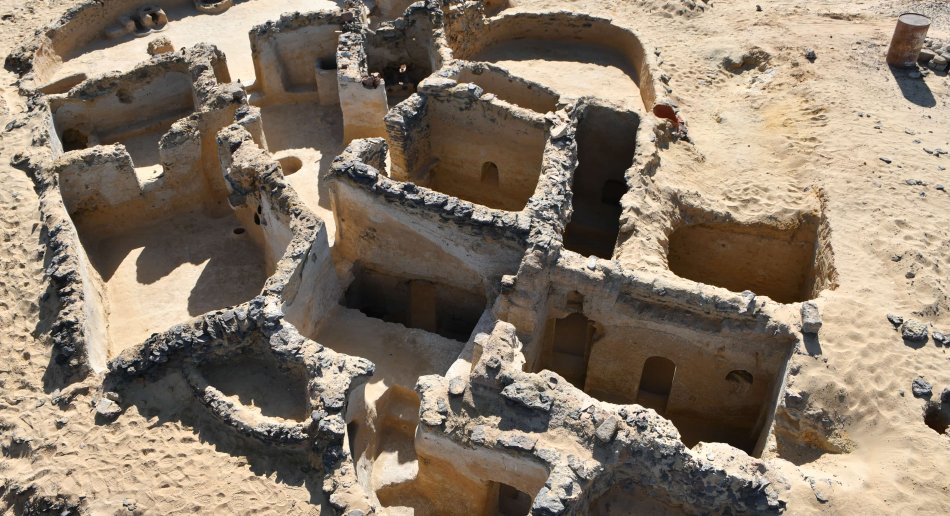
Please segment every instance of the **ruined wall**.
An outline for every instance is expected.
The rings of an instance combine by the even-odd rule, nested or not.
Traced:
[[[167,129],[174,121],[185,117],[194,110],[196,102],[187,63],[172,62],[167,64],[139,70],[139,74],[149,77],[135,77],[135,85],[128,84],[128,77],[118,79],[114,84],[100,85],[98,91],[92,91],[88,88],[81,94],[51,99],[51,103],[57,135],[68,151],[70,145],[79,148],[100,144],[111,144],[151,129],[162,127]],[[80,132],[90,140],[82,146],[75,139],[78,135],[63,140],[73,132]],[[127,84],[119,84],[124,79]]]
[[[252,237],[268,277],[262,289],[133,343],[109,363],[108,388],[165,367],[180,367],[197,400],[221,423],[266,445],[310,454],[314,485],[320,485],[332,511],[365,513],[405,505],[420,512],[594,513],[614,503],[635,511],[778,513],[783,507],[768,467],[730,447],[685,447],[703,439],[728,442],[756,455],[762,450],[795,337],[758,299],[655,273],[644,277],[621,269],[610,252],[584,259],[563,244],[567,223],[585,215],[578,206],[585,197],[601,202],[605,179],[637,190],[660,165],[656,147],[669,142],[669,128],[630,110],[620,123],[598,120],[596,99],[563,102],[548,88],[512,76],[495,66],[452,60],[436,1],[413,4],[406,16],[371,31],[351,7],[342,13],[291,14],[251,30],[257,79],[251,102],[335,102],[337,92],[348,137],[389,136],[352,142],[320,181],[332,205],[336,235],[299,200],[278,162],[265,149],[260,110],[249,105],[246,90],[228,80],[223,58],[157,57],[150,64],[186,58],[186,82],[198,113],[160,130],[160,175],[145,176],[133,153],[114,145],[70,152],[54,168],[43,162],[34,168],[54,246],[49,271],[68,304],[57,335],[61,357],[101,373],[108,358],[108,295],[66,212],[119,218],[131,228],[163,213],[131,207],[148,201],[172,212],[200,203],[216,216],[235,218],[222,233]],[[467,3],[469,31],[449,35],[460,55],[516,38],[595,44],[628,57],[648,110],[652,102],[652,58],[633,33],[595,17],[568,13],[505,15],[485,23],[483,13],[505,9],[507,2]],[[216,381],[266,363],[306,398],[289,422],[232,401]],[[663,260],[664,223],[682,222],[673,211],[650,212],[654,193],[632,192],[612,201],[611,225],[621,225],[621,242],[639,241],[647,218],[651,266]],[[63,96],[76,101],[102,89],[117,100],[107,111],[131,104],[148,119],[165,116],[119,91],[114,74]],[[644,396],[649,359],[672,360],[668,392]],[[555,345],[574,351],[570,368],[552,359]],[[556,336],[557,319],[579,321],[567,338]],[[146,84],[150,68],[129,74],[130,85]],[[215,286],[249,282],[245,274],[216,279]],[[817,250],[816,283],[831,260]],[[176,105],[173,76],[161,105]]]
[[[547,139],[548,123],[539,115],[494,99],[484,98],[480,89],[469,84],[447,88],[425,87],[420,100],[415,101],[387,116],[387,125],[393,145],[399,149],[393,153],[392,178],[413,182],[487,207],[520,212],[534,193],[541,170],[542,155]]]
[[[397,180],[418,182],[423,181],[435,159],[432,153],[428,107],[429,103],[428,96],[416,94],[392,108],[385,117],[386,130],[390,153],[389,176]]]
[[[323,104],[334,104],[338,102],[337,87],[337,48],[340,33],[346,20],[352,20],[351,13],[325,12],[297,13],[284,14],[279,20],[254,27],[249,33],[256,78],[254,91],[259,92],[268,102],[279,101],[288,97],[298,97],[302,99],[318,100]]]
[[[422,80],[441,67],[446,60],[446,49],[441,37],[442,15],[437,2],[430,1],[410,6],[398,23],[384,25],[371,32],[366,33],[366,44],[367,65],[370,72],[377,73],[381,76],[391,94],[404,98],[415,91],[415,86]],[[405,88],[395,88],[399,83],[404,83]]]
[[[835,289],[838,281],[821,192],[781,208],[773,206],[738,211],[706,201],[696,194],[669,187],[660,187],[648,180],[635,181],[625,204],[625,214],[617,254],[625,260],[632,260],[659,274],[674,275],[697,282],[737,292],[748,290],[760,295],[766,295],[780,303],[795,303],[816,298],[822,291]]]
[[[56,171],[64,174],[62,194],[67,206],[79,224],[116,231],[126,229],[142,218],[160,218],[188,206],[205,205],[211,212],[224,208],[223,199],[213,200],[225,190],[219,173],[208,165],[215,165],[214,133],[233,119],[235,111],[244,98],[243,93],[235,97],[226,86],[219,84],[215,69],[224,58],[215,48],[198,46],[183,54],[165,55],[124,74],[112,74],[95,81],[88,81],[67,94],[50,97],[50,109],[55,130],[54,151],[62,152],[64,142],[76,148],[61,158]],[[134,213],[135,217],[116,217],[115,213]],[[125,144],[102,147],[95,146],[114,142]],[[204,107],[199,114],[189,115],[199,107]]]
[[[505,291],[494,312],[502,319],[515,325],[524,344],[525,371],[553,370],[598,400],[621,404],[638,403],[652,408],[675,423],[687,445],[702,441],[727,442],[752,454],[760,453],[770,426],[775,403],[783,387],[786,364],[798,341],[789,329],[764,312],[752,293],[711,298],[672,282],[649,281],[604,261],[585,260],[575,255],[564,255],[546,268],[527,267],[523,262],[513,289]],[[648,365],[654,356],[670,361],[675,370],[664,372]],[[655,381],[666,382],[659,392],[652,392]]]
[[[634,81],[638,84],[645,109],[650,111],[661,95],[656,89],[651,69],[655,58],[647,54],[638,36],[631,30],[614,25],[609,19],[564,12],[544,13],[503,13],[486,21],[458,16],[454,25],[450,24],[447,30],[450,34],[448,40],[455,59],[476,60],[478,54],[490,46],[517,39],[533,39],[550,41],[554,44],[569,44],[573,42],[581,42],[604,47],[605,51],[619,53],[629,64]]]
[[[63,61],[71,57],[74,52],[91,42],[102,37],[106,29],[115,24],[119,17],[131,14],[141,7],[155,5],[168,9],[193,5],[191,0],[164,0],[157,2],[146,0],[130,0],[107,2],[89,0],[69,10],[35,39],[22,46],[8,56],[5,62],[5,67],[25,76],[27,85],[34,87],[42,86],[53,76]]]
[[[428,110],[431,154],[436,163],[429,171],[429,183],[433,189],[449,193],[486,206],[513,211],[521,210],[534,193],[540,171],[541,159],[547,136],[548,127],[543,118],[533,116],[496,101],[464,100],[457,97],[436,97]],[[494,178],[489,177],[485,167],[494,166]]]
[[[385,152],[385,144],[380,140],[355,141],[334,164],[330,180],[333,206],[338,230],[337,243],[340,252],[350,260],[367,264],[396,275],[428,279],[468,289],[477,284],[486,291],[502,275],[516,270],[524,249],[524,239],[527,235],[527,221],[515,215],[485,210],[417,186],[388,179],[366,163],[380,164]]]
[[[322,322],[336,305],[342,294],[343,285],[339,281],[331,255],[326,224],[309,211],[284,179],[279,164],[255,142],[251,133],[236,124],[222,130],[218,137],[218,155],[229,186],[231,204],[248,208],[238,212],[245,221],[245,227],[260,227],[261,243],[265,250],[269,278],[263,291],[280,297],[288,320],[306,335],[315,335]]]
[[[482,88],[485,92],[494,94],[500,99],[507,102],[542,114],[555,111],[560,97],[552,90],[544,86],[512,75],[498,66],[488,63],[455,62],[454,67],[444,68],[443,73],[461,83],[470,83],[475,84]]]
[[[680,442],[675,428],[650,410],[634,405],[619,407],[598,402],[549,373],[527,374],[517,370],[520,344],[511,325],[499,322],[490,334],[481,337],[481,350],[470,371],[454,378],[422,377],[417,387],[421,401],[417,446],[433,455],[456,463],[461,471],[473,478],[507,484],[529,496],[532,514],[585,513],[611,487],[625,480],[626,493],[636,493],[643,504],[655,501],[685,513],[730,512],[779,513],[785,508],[757,461],[741,454],[723,457],[711,447],[707,453],[689,450]],[[634,514],[651,506],[635,504],[626,508]]]
[[[381,80],[371,76],[367,62],[365,36],[361,31],[341,34],[337,56],[338,76],[338,93],[344,120],[344,140],[349,141],[359,138],[385,137],[386,133],[383,118],[389,108],[385,86]]]
[[[563,236],[565,248],[586,256],[594,255],[607,260],[613,256],[622,223],[623,198],[629,190],[629,180],[626,174],[632,167],[636,153],[639,129],[641,118],[636,112],[622,109],[590,99],[586,99],[578,109],[581,113],[577,132],[578,164],[571,182],[572,198],[572,214]]]

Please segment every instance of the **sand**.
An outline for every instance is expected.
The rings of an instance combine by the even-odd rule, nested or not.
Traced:
[[[789,504],[791,514],[950,514],[950,439],[923,424],[922,401],[910,396],[911,381],[921,374],[939,390],[950,387],[950,352],[931,341],[917,350],[904,344],[884,316],[889,311],[920,319],[946,332],[950,328],[950,195],[934,186],[950,183],[950,158],[930,155],[923,148],[950,147],[950,82],[944,73],[912,82],[882,64],[896,13],[920,3],[871,0],[860,2],[763,2],[759,13],[753,1],[718,2],[704,12],[679,17],[659,8],[664,2],[521,1],[518,8],[563,8],[610,16],[616,23],[636,29],[649,44],[657,48],[696,147],[675,147],[664,154],[658,184],[675,184],[720,205],[749,215],[770,212],[821,191],[832,231],[839,287],[819,297],[824,323],[816,355],[796,354],[788,387],[811,395],[813,403],[831,413],[854,448],[847,454],[780,455],[786,475],[803,475],[828,496],[822,504],[811,490],[793,491]],[[177,372],[133,389],[130,409],[113,425],[97,425],[91,405],[95,383],[70,385],[64,401],[61,380],[46,373],[50,357],[43,257],[36,197],[30,179],[7,163],[16,150],[30,144],[0,136],[0,223],[4,239],[0,269],[0,508],[16,514],[24,509],[14,486],[33,487],[42,495],[84,498],[91,513],[237,513],[318,514],[322,507],[320,480],[309,477],[302,457],[257,454],[208,419]],[[5,54],[32,31],[58,17],[70,2],[1,2],[0,47]],[[772,55],[764,71],[726,72],[719,66],[724,55],[740,55],[755,46]],[[1,72],[0,128],[25,108],[9,72]],[[622,94],[620,70],[609,69],[601,86],[585,82],[583,89]],[[226,47],[235,76],[249,80],[253,71]],[[945,7],[930,34],[950,38]],[[819,57],[813,64],[802,57],[809,46]],[[144,56],[144,40],[136,40],[135,56]],[[538,80],[556,73],[556,69],[539,70]],[[177,47],[194,42],[171,35]],[[122,68],[121,56],[102,56]],[[517,61],[513,70],[532,61]]]

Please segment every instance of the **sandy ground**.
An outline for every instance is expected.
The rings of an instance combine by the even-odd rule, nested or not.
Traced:
[[[252,298],[260,292],[266,278],[263,251],[255,245],[251,237],[235,216],[230,214],[215,218],[197,211],[181,214],[115,235],[97,240],[80,226],[80,233],[91,262],[104,282],[109,303],[110,359],[125,349],[140,343],[153,333],[162,332],[176,324],[207,312],[236,305]],[[243,278],[238,283],[228,278]]]
[[[196,15],[196,11],[189,6],[167,11],[170,23],[160,34],[170,39],[178,47],[186,47],[202,42],[215,41],[217,45],[227,56],[232,80],[239,81],[246,85],[253,83],[255,79],[250,46],[247,39],[247,32],[253,26],[278,18],[285,12],[301,11],[334,8],[334,3],[318,0],[259,0],[252,2],[239,3],[213,23],[209,23],[207,16]],[[140,62],[152,37],[136,38],[128,36],[116,43],[110,40],[91,44],[77,51],[75,56],[71,56],[50,82],[78,73],[86,73],[90,70],[102,69],[102,62],[108,63],[108,70],[127,71]]]
[[[950,40],[950,19],[945,2],[860,1],[757,1],[717,2],[704,12],[680,16],[660,9],[666,2],[518,1],[519,8],[556,6],[606,15],[636,30],[657,49],[696,146],[665,151],[657,182],[676,185],[743,214],[772,213],[821,191],[826,201],[840,286],[817,299],[825,321],[815,355],[795,355],[789,387],[808,394],[830,414],[855,448],[849,454],[787,455],[786,474],[802,476],[821,486],[828,500],[820,504],[812,491],[792,493],[791,514],[950,514],[950,440],[924,425],[921,402],[910,395],[910,382],[920,374],[932,383],[936,393],[950,386],[950,352],[931,341],[917,349],[906,346],[884,317],[889,311],[921,319],[946,332],[950,324],[950,195],[935,185],[950,184],[950,157],[927,154],[923,148],[950,147],[950,82],[945,74],[930,74],[921,81],[892,73],[882,60],[898,13],[918,5],[935,15],[931,35]],[[90,403],[94,388],[76,384],[65,390],[47,371],[50,354],[44,332],[50,320],[41,302],[45,289],[36,197],[29,180],[7,162],[24,141],[0,140],[0,220],[4,252],[0,254],[0,493],[6,512],[22,510],[15,486],[51,496],[83,497],[92,513],[320,513],[320,488],[299,457],[250,454],[232,434],[219,432],[195,404],[185,383],[177,373],[133,390],[138,399],[115,424],[96,425]],[[0,0],[0,49],[4,55],[35,28],[52,20],[69,2]],[[735,74],[722,70],[722,57],[741,53],[757,46],[771,55],[764,69]],[[0,128],[23,108],[10,73],[0,73]],[[816,51],[814,64],[803,58],[806,47]]]

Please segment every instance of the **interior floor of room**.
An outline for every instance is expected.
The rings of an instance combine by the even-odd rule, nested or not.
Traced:
[[[376,371],[366,388],[368,401],[376,400],[389,386],[397,385],[413,390],[419,377],[431,374],[444,374],[459,355],[465,344],[461,342],[418,329],[407,328],[401,324],[387,322],[367,316],[357,310],[340,306],[328,317],[315,340],[321,344],[337,352],[365,358],[376,364]]]
[[[153,333],[165,331],[173,325],[213,310],[228,307],[251,299],[259,293],[266,277],[263,252],[233,214],[213,217],[199,211],[184,213],[93,242],[83,242],[90,260],[105,284],[110,342],[110,356],[115,356],[127,347],[138,344]]]
[[[412,513],[412,506],[429,504],[415,486],[421,467],[415,449],[415,427],[418,423],[418,402],[414,389],[419,376],[445,373],[461,352],[464,343],[421,330],[369,317],[359,311],[340,306],[328,319],[315,340],[335,351],[368,359],[376,365],[375,373],[363,389],[355,392],[364,396],[358,403],[366,408],[365,417],[371,418],[375,427],[374,443],[375,453],[366,459],[371,461],[368,477],[370,483],[384,505],[392,506],[397,515],[402,510]]]
[[[578,42],[524,39],[507,41],[488,46],[476,55],[473,60],[493,63],[514,75],[546,86],[565,96],[576,97],[589,96],[598,97],[626,108],[642,110],[643,103],[636,78],[636,72],[622,56],[606,47]]]
[[[339,105],[321,106],[314,103],[278,104],[266,106],[261,109],[266,142],[269,150],[281,164],[286,179],[307,206],[327,224],[331,246],[335,233],[334,217],[330,208],[328,191],[322,179],[329,169],[334,158],[344,150],[342,113]],[[300,160],[300,169],[294,170],[283,160],[288,157]]]
[[[218,363],[209,364],[199,369],[208,383],[220,391],[233,403],[243,405],[259,412],[263,416],[279,418],[292,421],[304,421],[309,416],[307,398],[307,382],[303,375],[291,374],[278,366],[276,359],[267,356],[267,351],[263,353],[244,353],[233,359]]]
[[[278,19],[283,13],[297,11],[306,12],[314,10],[337,8],[334,2],[322,0],[252,0],[235,4],[222,14],[214,15],[203,14],[190,5],[167,10],[168,23],[163,30],[142,36],[129,35],[117,40],[107,39],[104,35],[66,57],[62,66],[47,83],[52,84],[65,78],[82,73],[90,75],[101,68],[101,63],[107,62],[114,71],[128,71],[148,57],[147,48],[149,41],[159,36],[167,37],[177,49],[201,43],[211,42],[227,55],[228,66],[232,80],[239,81],[246,86],[256,81],[248,34],[251,28],[267,21]]]

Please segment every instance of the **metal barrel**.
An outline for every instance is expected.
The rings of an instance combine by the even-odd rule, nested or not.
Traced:
[[[915,13],[904,13],[899,16],[886,59],[888,64],[896,67],[907,68],[916,66],[919,54],[923,46],[925,38],[931,23],[930,19],[923,15]]]

